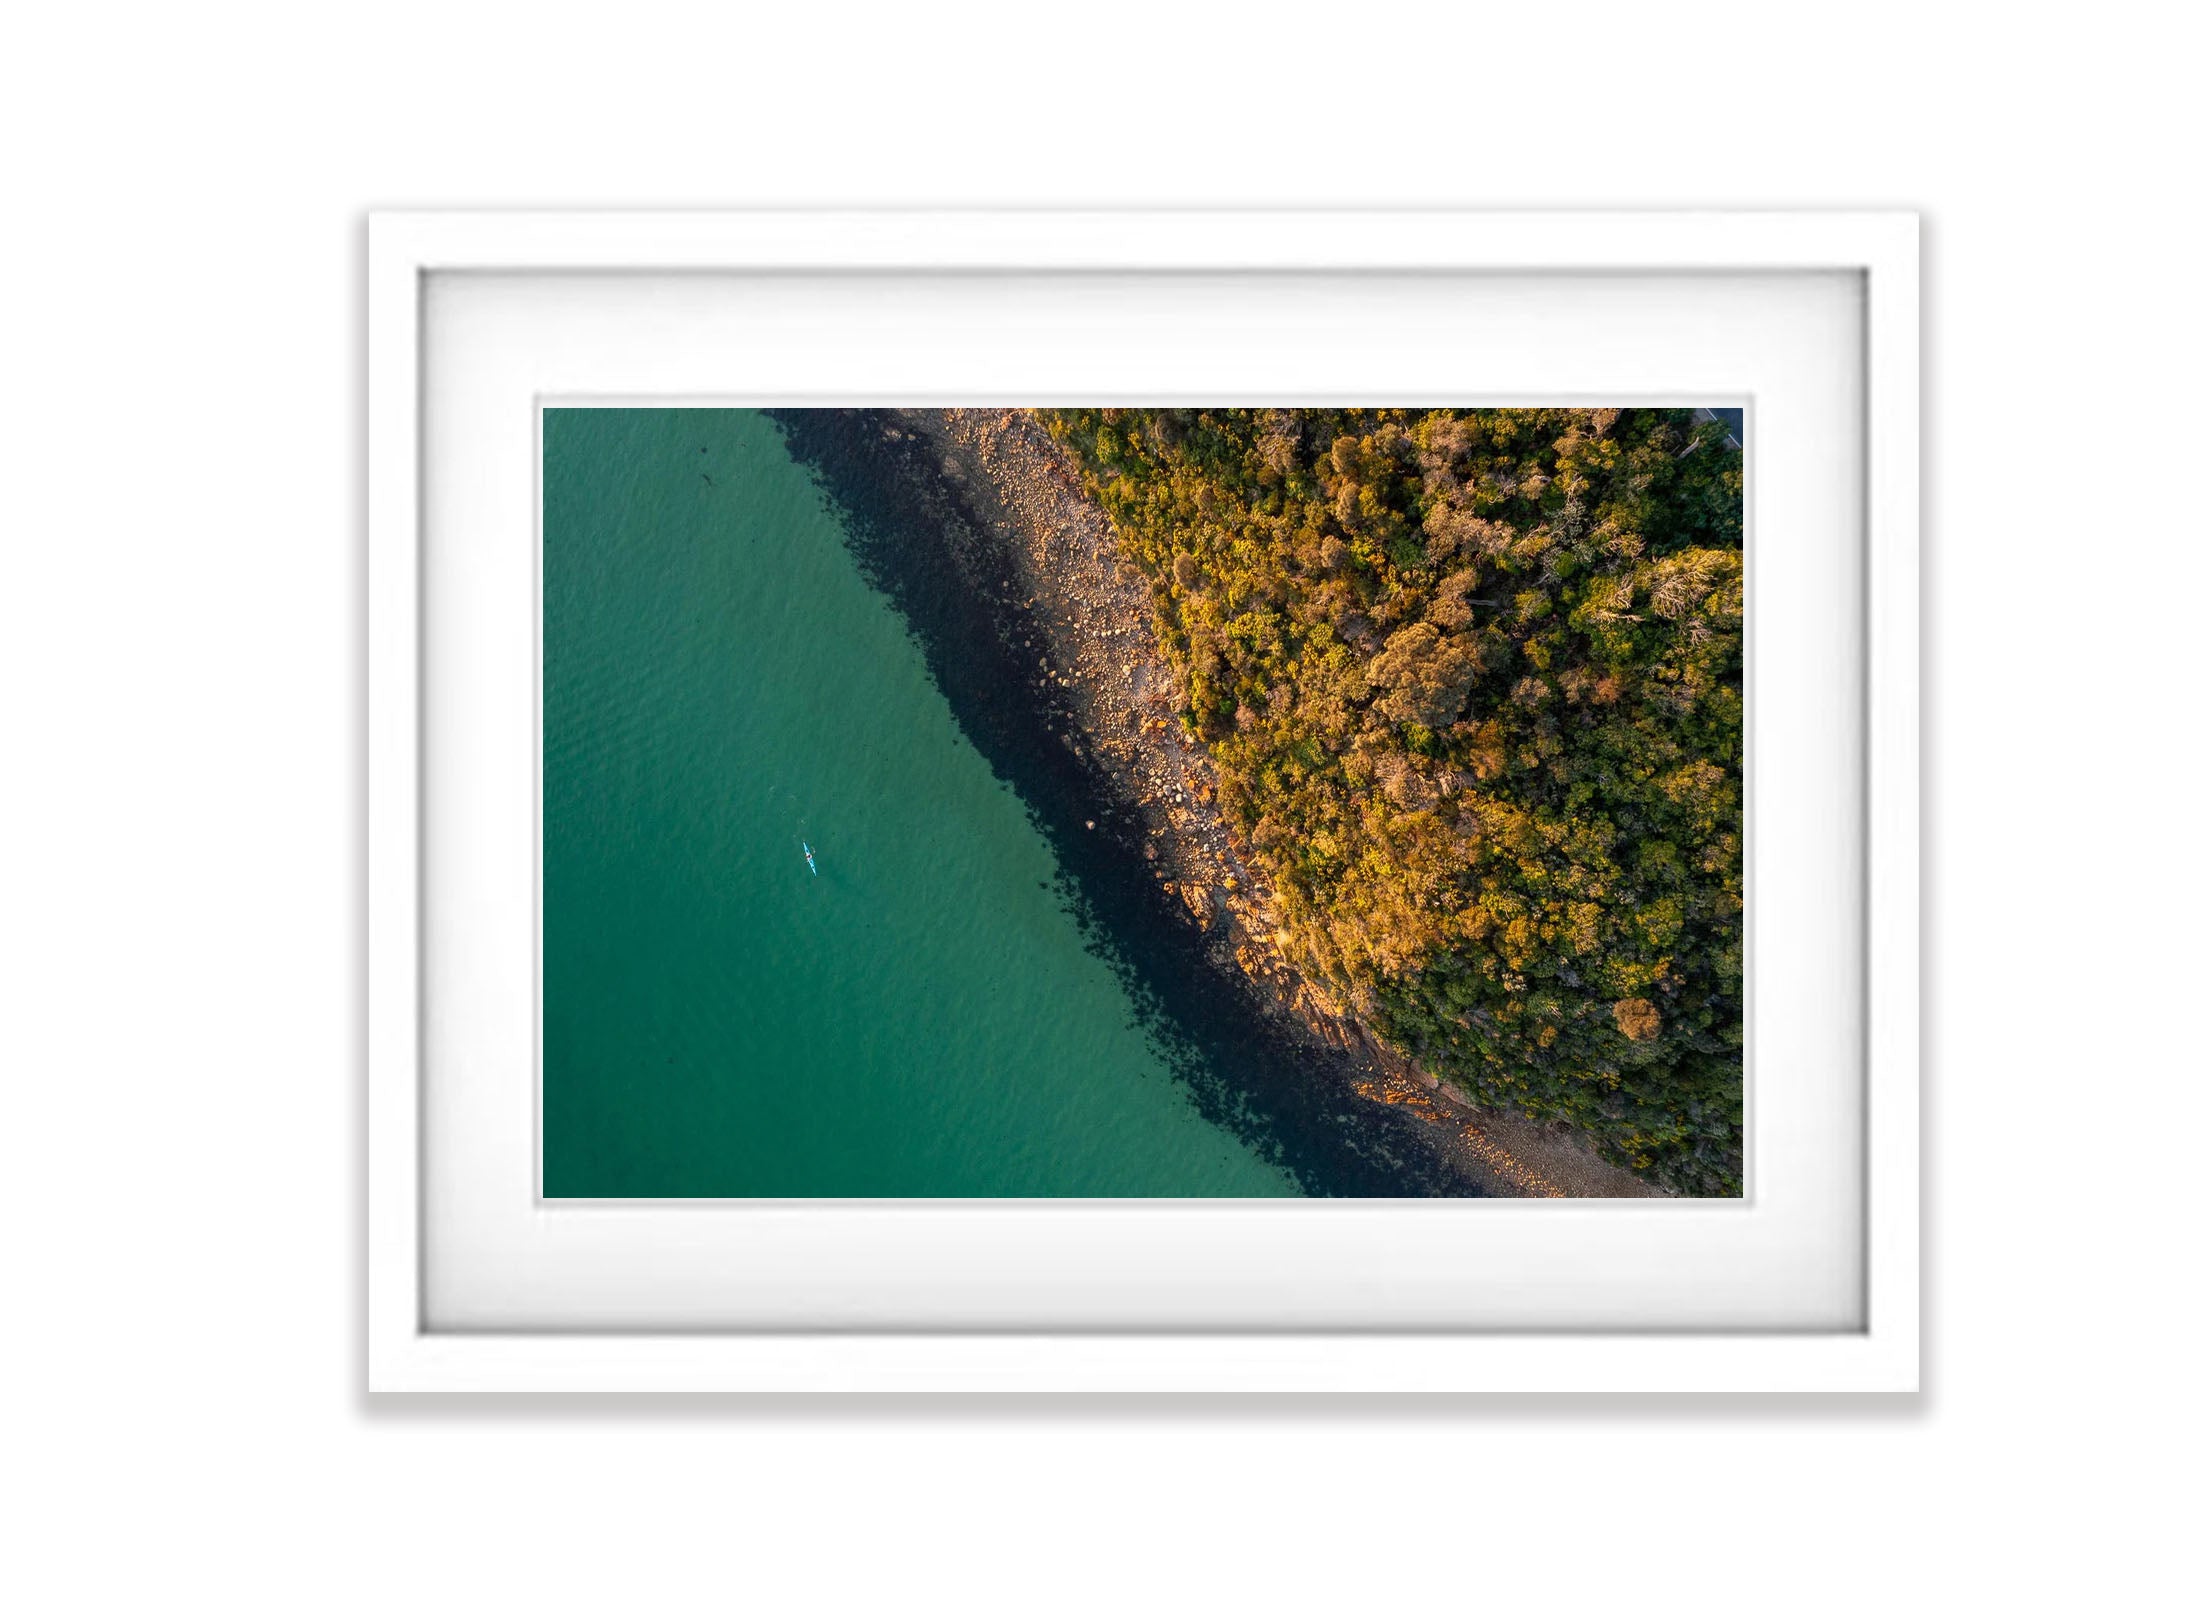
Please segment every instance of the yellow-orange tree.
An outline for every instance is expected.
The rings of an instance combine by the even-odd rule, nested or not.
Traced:
[[[1738,1193],[1742,1178],[1742,457],[1720,425],[1661,410],[1109,410],[1044,413],[1153,586],[1161,637],[1178,675],[1178,711],[1216,757],[1225,809],[1277,884],[1288,952],[1348,1010],[1476,1098],[1579,1125],[1610,1157],[1684,1193]]]

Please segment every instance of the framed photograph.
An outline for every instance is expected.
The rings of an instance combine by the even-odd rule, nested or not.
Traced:
[[[1917,223],[1909,214],[945,213],[377,214],[369,223],[369,1375],[379,1390],[1900,1390],[1918,1385]]]

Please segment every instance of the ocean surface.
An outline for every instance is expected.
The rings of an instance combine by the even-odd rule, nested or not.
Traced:
[[[1034,811],[966,735],[907,620],[855,558],[845,517],[766,415],[740,410],[550,409],[544,417],[543,702],[543,1161],[550,1197],[914,1197],[1285,1196],[1305,1189],[1301,1166],[1244,1114],[1224,1114],[1195,1048],[1105,942]]]

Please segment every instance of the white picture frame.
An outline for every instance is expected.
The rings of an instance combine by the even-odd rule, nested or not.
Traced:
[[[1911,214],[1090,213],[786,212],[645,214],[380,214],[370,220],[368,251],[368,1380],[371,1390],[1064,1390],[1882,1391],[1915,1389],[1919,1380],[1917,226]],[[1661,278],[1697,274],[1851,274],[1861,283],[1863,734],[1858,760],[1864,854],[1859,1319],[1841,1331],[1773,1332],[1670,1319],[1652,1331],[1401,1328],[1345,1331],[1317,1323],[1106,1331],[1065,1321],[970,1331],[961,1321],[708,1331],[576,1317],[572,1329],[438,1326],[429,1315],[423,1147],[422,919],[431,913],[423,852],[423,679],[424,311],[430,279],[441,274],[766,275],[770,276],[1323,274]]]

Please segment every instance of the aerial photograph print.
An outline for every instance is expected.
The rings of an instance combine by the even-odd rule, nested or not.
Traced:
[[[541,405],[541,1180],[546,1199],[1714,1199],[1744,1195],[1744,413],[1706,407],[743,408],[546,402]]]

